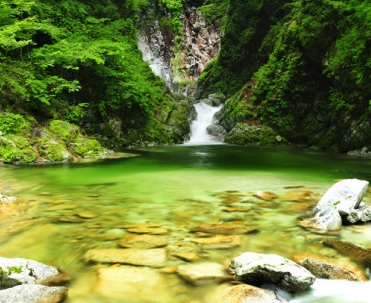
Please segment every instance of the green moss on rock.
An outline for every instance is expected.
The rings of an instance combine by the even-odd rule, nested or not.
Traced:
[[[260,145],[281,144],[288,143],[285,139],[279,135],[271,128],[267,126],[263,125],[250,125],[243,123],[238,123],[226,137],[224,141],[231,144],[244,145]]]
[[[0,137],[0,158],[3,163],[31,163],[36,161],[37,155],[33,147],[27,138],[15,135],[8,135]]]

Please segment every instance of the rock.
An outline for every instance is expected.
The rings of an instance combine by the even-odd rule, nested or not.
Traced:
[[[177,267],[177,274],[189,283],[195,285],[201,285],[212,282],[219,282],[224,280],[228,278],[228,276],[224,268],[221,264],[210,262],[204,262],[200,263],[181,265]]]
[[[339,231],[342,226],[342,219],[340,215],[336,209],[330,207],[326,209],[322,209],[316,212],[312,215],[308,217],[302,217],[298,219],[298,223],[302,226],[309,229],[315,229],[321,231],[323,233],[335,231]]]
[[[64,287],[49,287],[41,285],[33,284],[24,284],[0,291],[0,302],[3,303],[55,303],[62,302],[67,296],[68,290]]]
[[[239,236],[234,235],[234,236],[217,235],[217,236],[210,237],[206,238],[197,238],[191,239],[191,241],[201,246],[205,249],[228,249],[241,246],[242,238]]]
[[[159,235],[168,233],[168,229],[164,228],[156,227],[138,227],[134,228],[128,228],[127,231],[132,233],[143,234]]]
[[[314,275],[318,278],[337,280],[360,281],[366,281],[367,279],[364,273],[360,270],[356,268],[352,268],[349,266],[346,267],[335,263],[335,261],[324,258],[320,256],[304,254],[304,255],[294,255],[294,261],[307,269]]]
[[[249,285],[240,284],[236,286],[230,287],[226,294],[222,298],[219,303],[284,303],[288,301],[283,298],[281,298],[274,292],[270,290],[260,288]]]
[[[200,260],[201,258],[198,253],[192,252],[175,252],[177,253],[173,253],[172,255],[182,260],[189,262],[194,262]]]
[[[220,125],[213,123],[207,127],[207,133],[212,136],[221,141],[223,141],[225,136],[227,135],[227,133],[225,129]]]
[[[275,254],[263,254],[251,252],[247,252],[233,259],[229,267],[229,272],[233,274],[237,280],[251,285],[258,286],[264,283],[272,283],[284,290],[291,292],[295,292],[302,291],[310,287],[315,282],[315,276],[308,271],[308,270],[292,261]]]
[[[315,207],[314,212],[321,210],[330,208],[334,208],[342,215],[349,215],[353,210],[358,208],[364,195],[367,190],[369,182],[367,181],[355,179],[346,179],[336,183],[329,189],[326,192]]]
[[[16,197],[10,196],[6,196],[0,193],[0,203],[7,204],[15,202],[17,199]]]
[[[267,126],[263,125],[251,125],[244,123],[237,123],[231,131],[227,135],[225,138],[225,142],[232,144],[245,145],[256,145],[279,144],[283,144],[287,143],[287,140],[280,136],[280,142],[276,138],[278,134],[271,128]],[[224,128],[228,129],[227,127]]]
[[[43,284],[43,281],[53,278],[63,275],[57,268],[50,266],[44,264],[33,260],[18,258],[8,258],[0,257],[0,267],[4,273],[6,273],[9,278],[16,280],[20,283],[34,284],[35,283]]]
[[[259,191],[255,193],[254,196],[259,198],[265,201],[270,201],[279,197],[275,194],[270,192],[268,192]]]
[[[253,233],[258,231],[257,229],[253,227],[249,227],[241,224],[204,224],[197,227],[192,230],[194,232],[200,232],[212,234],[227,235],[231,235],[244,234]]]
[[[141,249],[157,248],[167,246],[168,242],[167,241],[163,236],[147,235],[136,235],[128,234],[118,241],[118,245],[121,247],[130,248],[143,248]]]
[[[347,216],[346,217],[347,222],[353,224],[359,222],[365,223],[371,221],[371,206],[367,206],[362,202],[361,201],[359,208],[360,209],[355,209]]]
[[[323,243],[324,245],[332,248],[358,262],[360,262],[367,266],[367,267],[371,268],[371,250],[362,248],[358,246],[351,243],[334,239],[326,239]]]
[[[103,263],[118,263],[136,265],[146,266],[153,267],[163,267],[165,264],[167,258],[165,249],[158,248],[156,249],[96,249],[90,250],[85,253],[84,258],[87,262],[88,261]]]
[[[362,222],[367,222],[371,220],[371,208],[361,201],[368,188],[368,181],[353,179],[345,179],[334,184],[324,195],[317,204],[310,214],[310,215],[299,219],[299,224],[304,227],[321,230],[323,232],[339,230],[341,229],[343,219],[347,220],[351,223]]]
[[[98,269],[98,279],[93,291],[107,298],[112,298],[116,303],[118,299],[120,302],[146,302],[150,303],[159,302],[171,302],[170,294],[166,289],[168,285],[164,276],[155,270],[150,268],[131,266],[122,266],[118,267],[102,268]],[[142,285],[142,287],[138,287],[138,285]]]

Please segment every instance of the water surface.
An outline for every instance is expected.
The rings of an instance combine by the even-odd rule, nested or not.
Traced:
[[[129,294],[124,297],[102,297],[95,288],[96,279],[95,270],[102,265],[86,264],[81,258],[87,250],[95,248],[117,248],[117,240],[129,232],[123,226],[127,224],[153,223],[168,229],[167,235],[169,256],[168,267],[175,267],[186,262],[173,257],[172,253],[181,249],[188,249],[199,253],[203,260],[227,264],[231,258],[245,251],[276,253],[289,258],[298,253],[314,253],[349,261],[334,251],[321,245],[324,236],[313,234],[297,226],[296,218],[315,204],[322,194],[336,181],[347,178],[371,179],[371,161],[314,151],[243,147],[224,145],[180,146],[150,148],[136,151],[137,157],[105,160],[87,163],[37,166],[11,166],[1,167],[0,176],[3,188],[23,200],[22,212],[3,220],[0,247],[0,255],[7,257],[18,257],[34,259],[63,269],[73,276],[68,303],[162,302],[167,303],[166,299],[155,299],[163,296],[173,303],[212,302],[211,297],[222,285],[191,286],[184,282],[175,274],[164,274],[162,287],[156,289],[157,296],[139,297],[135,294]],[[244,224],[259,229],[258,233],[244,236],[240,247],[222,250],[206,249],[196,245],[191,241],[196,235],[190,231],[201,224],[224,222]],[[343,227],[340,238],[365,247],[371,247],[371,230],[369,225],[361,225],[354,227]],[[323,294],[318,287],[294,302],[329,302],[347,297],[335,293]],[[258,191],[274,192],[280,198],[270,201],[265,201],[253,196]],[[309,198],[305,201],[292,201],[288,196],[304,194]],[[138,293],[145,293],[146,286],[138,282]],[[365,202],[371,203],[369,194],[365,198]]]

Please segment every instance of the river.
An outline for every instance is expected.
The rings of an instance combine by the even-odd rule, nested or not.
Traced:
[[[73,279],[70,286],[68,303],[136,303],[168,302],[160,298],[163,294],[171,303],[210,302],[210,296],[220,285],[190,286],[173,273],[163,274],[162,286],[156,288],[156,293],[141,297],[148,288],[145,283],[138,283],[136,291],[126,294],[103,296],[96,290],[96,269],[102,265],[87,264],[82,258],[87,250],[95,248],[116,248],[118,239],[129,233],[123,225],[132,224],[152,223],[168,230],[165,235],[168,240],[168,268],[175,267],[186,262],[171,256],[179,247],[192,249],[201,255],[203,261],[211,261],[226,265],[231,258],[245,251],[275,253],[290,258],[297,253],[312,253],[347,260],[331,249],[322,246],[321,241],[325,236],[311,233],[296,225],[296,218],[315,204],[321,195],[336,181],[347,178],[356,178],[371,181],[371,161],[310,150],[301,150],[293,148],[242,147],[222,145],[191,145],[159,147],[125,151],[133,156],[105,160],[67,164],[16,166],[5,166],[0,168],[0,177],[2,189],[18,197],[22,204],[22,212],[3,220],[0,245],[0,255],[6,257],[18,257],[34,259],[47,264],[57,266],[69,273]],[[257,228],[259,233],[244,235],[240,246],[224,250],[200,248],[190,240],[196,236],[190,231],[203,223],[239,222]],[[310,292],[291,298],[294,303],[322,302],[363,303],[369,302],[371,291],[370,282],[340,285],[334,293],[336,282],[319,281]],[[364,247],[371,247],[371,224],[343,227],[340,238]],[[266,202],[253,195],[259,191],[275,193],[279,198]],[[371,195],[369,190],[364,201],[371,205]],[[356,286],[358,298],[354,298]],[[308,197],[301,200],[297,197]]]

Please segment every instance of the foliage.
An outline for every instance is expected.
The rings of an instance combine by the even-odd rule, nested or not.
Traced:
[[[11,133],[14,134],[24,134],[29,132],[30,128],[30,124],[23,116],[19,114],[7,113],[0,113],[0,132],[4,135]]]
[[[153,75],[147,63],[143,62],[137,46],[135,24],[136,14],[147,4],[148,0],[104,1],[67,1],[51,1],[41,0],[37,1],[19,0],[15,2],[8,0],[1,3],[0,21],[2,25],[0,33],[0,96],[3,100],[1,107],[5,110],[25,110],[39,117],[63,119],[76,123],[88,115],[103,116],[118,115],[137,124],[142,123],[152,115],[157,105],[165,100],[164,94],[165,84]],[[171,0],[165,3],[171,10],[177,7]]]

